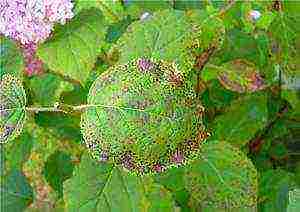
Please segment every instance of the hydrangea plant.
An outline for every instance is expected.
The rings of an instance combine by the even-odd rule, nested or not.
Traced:
[[[284,211],[296,207],[296,198],[289,198],[289,194],[295,195],[300,185],[299,174],[299,108],[300,4],[294,1],[190,1],[168,0],[162,1],[84,0],[0,0],[0,146],[1,208],[5,211],[101,211],[164,211]]]

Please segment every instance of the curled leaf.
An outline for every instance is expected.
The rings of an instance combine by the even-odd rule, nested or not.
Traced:
[[[229,62],[225,64],[220,68],[218,78],[221,84],[227,89],[241,93],[248,92],[254,92],[265,88],[267,86],[266,85],[263,79],[253,64],[247,61],[238,59]]]

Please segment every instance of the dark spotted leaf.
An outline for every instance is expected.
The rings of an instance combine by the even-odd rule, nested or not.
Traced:
[[[26,107],[26,95],[21,82],[16,78],[8,74],[1,79],[0,86],[0,143],[5,143],[16,138],[20,133],[23,127],[26,116],[25,105]]]
[[[257,181],[257,173],[255,168],[249,159],[238,149],[223,141],[209,141],[202,145],[201,151],[198,156],[198,160],[186,166],[185,181],[186,189],[191,193],[191,204],[196,208],[201,208],[205,211],[229,211],[234,209],[238,211],[255,211],[257,202],[257,192],[258,188]]]

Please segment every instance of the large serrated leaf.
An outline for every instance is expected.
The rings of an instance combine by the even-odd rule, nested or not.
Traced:
[[[179,65],[179,69],[184,73],[190,71],[194,64],[194,50],[200,48],[205,48],[214,42],[219,33],[210,34],[213,30],[222,32],[222,26],[219,25],[218,19],[213,17],[212,15],[202,11],[206,15],[198,15],[197,12],[187,15],[183,11],[171,10],[164,10],[155,13],[146,19],[135,22],[128,27],[127,32],[122,35],[114,49],[118,50],[120,54],[119,62],[124,63],[130,60],[142,57],[146,57],[165,60],[169,61],[173,61]]]
[[[186,188],[190,191],[192,197],[191,200],[193,207],[205,209],[215,209],[211,211],[222,211],[225,209],[235,209],[238,211],[243,211],[243,209],[251,209],[255,212],[257,197],[257,173],[255,168],[249,159],[239,150],[226,142],[216,141],[209,141],[202,145],[201,152],[199,153],[198,160],[190,164],[185,168],[186,172],[185,177]]]
[[[5,143],[16,138],[20,133],[23,127],[26,116],[25,105],[26,107],[26,95],[21,82],[16,78],[8,74],[1,79],[0,84],[0,143]]]
[[[0,80],[6,74],[10,74],[17,77],[22,77],[23,70],[24,66],[23,58],[22,54],[20,50],[13,41],[9,40],[9,39],[2,36],[0,36]]]
[[[232,102],[231,106],[226,110],[224,114],[217,116],[215,120],[212,125],[212,133],[214,138],[220,140],[225,140],[229,142],[235,146],[243,146],[253,138],[258,130],[261,130],[266,124],[268,119],[267,98],[264,94],[257,93],[255,94],[249,95]]]
[[[114,212],[121,211],[127,212],[150,211],[172,211],[174,208],[174,203],[169,192],[161,186],[157,184],[155,184],[151,178],[140,178],[136,176],[130,175],[119,168],[108,164],[98,163],[88,157],[90,155],[84,154],[80,164],[75,170],[73,177],[64,183],[64,199],[66,203],[67,210],[71,212],[100,211],[110,211]]]
[[[38,47],[37,53],[40,58],[48,65],[50,69],[61,74],[76,80],[83,84],[88,77],[90,72],[94,65],[97,57],[101,50],[101,45],[104,43],[106,27],[104,23],[104,18],[100,10],[94,8],[82,11],[73,19],[70,22],[63,26],[59,26],[55,29],[53,37]]]
[[[9,212],[12,211],[23,211],[32,203],[33,199],[33,190],[28,181],[22,172],[16,170],[12,170],[8,175],[4,177],[3,184],[1,184],[1,193],[0,197],[1,205],[1,210]]]

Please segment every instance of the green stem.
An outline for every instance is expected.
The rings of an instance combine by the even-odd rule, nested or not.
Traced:
[[[79,111],[82,112],[87,109],[90,108],[96,107],[109,108],[120,110],[128,110],[142,112],[146,112],[142,109],[137,108],[121,107],[123,106],[106,105],[94,104],[86,105],[80,105],[76,106],[61,104],[57,105],[59,106],[47,107],[25,107],[26,111],[38,113],[39,112],[59,112],[70,113],[75,111]]]
[[[38,113],[39,112],[66,112],[61,109],[59,109],[55,107],[26,107],[26,109],[25,107],[26,111]]]

